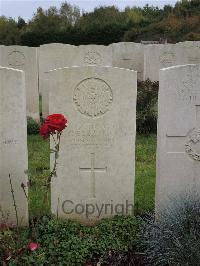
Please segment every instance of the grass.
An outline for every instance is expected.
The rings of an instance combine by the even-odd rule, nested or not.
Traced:
[[[45,178],[49,173],[49,169],[50,165],[49,160],[50,151],[49,142],[48,140],[44,140],[38,135],[29,135],[28,138],[28,142],[29,170],[29,178],[31,186],[29,190],[29,201],[30,217],[38,216],[39,215],[48,214],[50,210],[49,204],[47,204],[44,200],[44,196],[46,192],[46,187],[44,186]]]
[[[135,205],[137,212],[142,213],[140,212],[152,211],[154,207],[155,173],[156,149],[156,135],[147,135],[143,136],[139,135],[136,141],[136,174],[135,197]],[[32,217],[40,215],[47,214],[50,212],[50,205],[44,201],[44,196],[46,189],[43,185],[44,185],[45,178],[49,172],[49,143],[47,140],[43,140],[40,136],[36,135],[29,135],[28,138],[29,162],[29,175],[32,186],[29,190],[29,196],[30,216]],[[49,194],[48,199],[49,201]]]
[[[136,172],[135,195],[135,205],[136,209],[139,213],[144,212],[152,211],[154,208],[155,187],[156,167],[156,135],[138,135],[136,141]]]

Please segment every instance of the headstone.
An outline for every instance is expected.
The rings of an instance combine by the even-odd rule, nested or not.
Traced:
[[[29,116],[38,121],[39,121],[39,103],[38,80],[38,69],[37,52],[37,48],[32,47],[20,46],[1,46],[0,49],[0,65],[4,67],[7,67],[22,70],[25,72],[26,94],[26,102],[27,116]]]
[[[144,80],[149,79],[152,81],[158,81],[159,79],[159,69],[172,66],[175,65],[177,58],[176,59],[176,54],[173,48],[175,46],[170,44],[165,45],[161,44],[156,44],[158,45],[149,45],[145,46],[144,51]]]
[[[42,45],[38,48],[39,50],[39,89],[40,93],[42,96],[42,114],[44,118],[49,115],[49,93],[48,86],[46,86],[45,73],[49,71],[50,70],[64,67],[68,66],[72,66],[71,65],[77,55],[78,51],[76,46],[71,45],[67,44],[56,43],[53,43],[49,44]]]
[[[139,80],[143,80],[144,59],[144,45],[139,43],[127,42],[122,42],[118,43],[115,43],[111,45],[113,50],[113,61],[112,66],[117,67],[129,69],[137,71],[137,75]]]
[[[179,44],[190,47],[195,47],[200,48],[200,41],[187,41],[183,42],[179,42],[178,44]]]
[[[198,46],[194,45],[192,46],[188,45],[184,46],[184,49],[180,48],[181,47],[183,46],[179,44],[176,44],[177,47],[179,47],[181,51],[180,58],[180,63],[181,65],[186,64],[200,64],[200,48]]]
[[[50,71],[47,75],[48,84],[50,91],[50,113],[62,113],[69,119],[69,125],[61,137],[61,147],[58,162],[57,173],[57,177],[53,178],[51,190],[52,204],[52,212],[60,217],[70,218],[87,223],[94,223],[104,217],[111,217],[117,214],[126,214],[132,212],[134,196],[135,162],[135,143],[136,121],[136,102],[137,80],[136,71],[107,67],[87,66],[85,67],[78,67],[66,68]],[[51,165],[53,167],[53,157]],[[51,146],[53,149],[53,142]]]
[[[160,69],[169,67],[177,65],[192,64],[199,64],[200,62],[200,49],[197,47],[189,46],[185,46],[178,43],[179,44],[171,44],[151,45],[145,46],[144,51],[144,80],[149,79],[152,81],[158,81],[159,79],[159,71]]]
[[[43,108],[42,113],[45,118],[49,113],[49,101],[48,86],[46,86],[45,76],[45,72],[47,72],[54,69],[66,67],[77,66],[91,65],[95,65],[112,66],[112,52],[111,47],[107,46],[99,45],[87,45],[75,46],[67,44],[53,43],[55,44],[51,44],[41,45],[39,49],[39,82],[40,93],[42,94],[42,104]]]
[[[111,46],[95,45],[81,45],[79,46],[78,47],[78,51],[79,49],[78,55],[75,59],[75,62],[70,66],[88,66],[92,65],[101,66],[112,66],[112,50]]]
[[[200,65],[184,65],[182,66],[176,66],[160,70],[159,106],[158,115],[158,132],[157,155],[157,170],[156,193],[156,205],[158,210],[164,206],[168,199],[188,190],[200,185],[200,92],[199,88],[200,84]]]
[[[141,44],[147,45],[152,44],[160,44],[160,42],[158,41],[145,41],[141,40]]]
[[[22,71],[8,68],[0,67],[0,123],[1,121],[0,132],[1,139],[0,142],[0,223],[17,224],[17,220],[14,205],[14,201],[16,205],[19,225],[23,226],[28,224],[28,204],[24,193],[21,186],[22,182],[27,188],[27,177],[24,171],[28,169],[27,140],[26,115],[26,102],[25,81],[24,72]],[[13,188],[13,195],[12,195],[11,189]],[[11,181],[10,185],[9,174]],[[15,200],[13,200],[13,196],[14,195]]]

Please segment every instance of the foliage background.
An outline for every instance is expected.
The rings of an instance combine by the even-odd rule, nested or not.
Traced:
[[[0,17],[0,44],[9,45],[20,44],[18,45],[37,46],[47,43],[67,43],[76,45],[85,44],[100,44],[107,45],[114,42],[126,41],[139,42],[142,40],[156,40],[167,39],[170,43],[187,40],[200,40],[200,0],[181,0],[173,7],[169,5],[165,5],[162,9],[147,5],[143,8],[137,7],[128,7],[121,11],[115,6],[95,8],[92,12],[81,12],[79,7],[73,6],[66,2],[62,3],[59,9],[52,6],[47,11],[39,7],[30,21],[26,22],[23,18],[19,17],[17,21],[11,18],[7,18],[3,16]]]

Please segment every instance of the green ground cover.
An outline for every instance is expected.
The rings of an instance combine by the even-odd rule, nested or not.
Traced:
[[[50,215],[50,195],[46,193],[47,189],[44,185],[49,172],[49,155],[50,151],[49,144],[49,140],[44,140],[38,135],[28,135],[29,164],[29,178],[30,182],[29,193],[30,227],[14,230],[5,228],[0,231],[0,260],[6,265],[12,266],[25,265],[65,265],[70,266],[75,265],[95,265],[99,261],[104,265],[127,265],[127,261],[132,261],[132,265],[144,265],[144,254],[140,249],[140,237],[141,227],[144,223],[139,216],[117,216],[112,219],[104,219],[97,225],[93,227],[87,226],[68,220],[60,220]],[[135,214],[153,211],[154,204],[155,170],[156,138],[155,134],[146,136],[138,135],[136,142],[136,175],[135,198],[135,205],[136,209]],[[30,242],[35,242],[39,244],[37,251],[31,252],[27,247]]]

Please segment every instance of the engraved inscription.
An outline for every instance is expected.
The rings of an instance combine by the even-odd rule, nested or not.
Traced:
[[[200,101],[200,92],[198,88],[199,77],[198,79],[193,76],[191,72],[190,74],[186,74],[186,75],[187,76],[183,77],[183,81],[182,84],[183,84],[182,88],[178,90],[178,97],[183,101],[189,104],[195,104]]]
[[[19,143],[18,142],[17,140],[11,139],[5,139],[7,140],[3,140],[2,143],[6,145],[15,144]]]
[[[97,65],[101,64],[102,60],[101,56],[98,52],[94,51],[89,51],[85,54],[84,59],[84,63],[91,65]]]
[[[200,129],[198,128],[199,129],[195,129],[189,134],[188,139],[188,140],[185,145],[185,151],[188,155],[191,158],[196,161],[200,161]]]
[[[165,52],[160,56],[160,60],[161,64],[165,67],[168,67],[172,65],[174,63],[175,59],[175,57],[176,57],[174,53],[170,52]]]
[[[10,66],[17,67],[23,66],[25,63],[25,57],[23,53],[19,51],[15,51],[11,52],[8,56],[8,63]]]
[[[188,63],[193,64],[199,64],[200,62],[200,58],[198,57],[188,57]]]
[[[90,78],[85,80],[84,80],[78,84],[74,91],[74,94],[73,99],[77,109],[79,112],[90,117],[94,118],[106,113],[108,111],[113,100],[113,96],[112,91],[109,85],[104,81],[100,79],[94,78]]]
[[[113,141],[113,135],[114,127],[111,126],[109,127],[101,123],[85,123],[82,125],[77,125],[68,129],[67,133],[67,137],[66,139],[67,143],[69,143],[73,145],[100,145],[107,146],[112,145]]]

